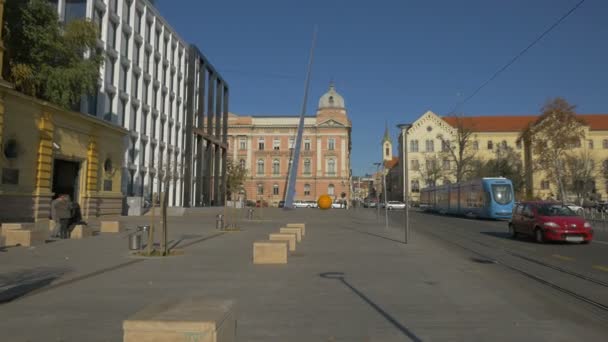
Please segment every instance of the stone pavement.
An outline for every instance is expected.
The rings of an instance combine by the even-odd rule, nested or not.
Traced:
[[[608,334],[606,320],[590,314],[580,303],[493,264],[480,263],[474,256],[448,247],[414,231],[410,245],[401,244],[403,232],[396,227],[386,230],[370,210],[330,210],[302,209],[291,211],[264,209],[260,218],[252,222],[240,222],[243,231],[216,235],[214,216],[218,209],[204,209],[187,216],[171,218],[171,239],[184,249],[184,255],[160,259],[139,259],[128,256],[126,234],[104,235],[82,240],[60,241],[31,249],[10,248],[0,254],[0,284],[19,277],[19,273],[48,275],[47,285],[22,298],[0,305],[0,339],[10,341],[120,341],[122,337],[122,321],[148,303],[165,298],[204,296],[236,299],[238,304],[238,341],[382,341],[433,340],[566,341],[575,340],[602,341]],[[263,239],[287,222],[307,222],[307,236],[289,257],[288,265],[252,265],[252,241]],[[148,218],[123,218],[132,227]]]

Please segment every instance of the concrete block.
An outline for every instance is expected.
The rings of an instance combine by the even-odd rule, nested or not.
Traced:
[[[5,245],[5,237],[0,235],[0,247],[6,246]]]
[[[236,306],[234,300],[223,300],[207,298],[188,298],[179,300],[172,299],[149,305],[123,322],[123,342],[169,342],[178,341],[217,342],[236,342]]]
[[[71,239],[81,239],[92,236],[93,234],[93,229],[86,225],[76,225],[73,229],[70,236]]]
[[[121,229],[121,225],[120,221],[101,221],[101,223],[100,232],[105,233],[119,233]]]
[[[269,240],[272,241],[287,241],[289,245],[289,251],[293,251],[292,252],[296,250],[296,241],[297,237],[295,233],[273,233],[269,235]]]
[[[55,233],[56,228],[57,230],[59,229],[59,225],[53,220],[49,220],[49,224],[48,226],[50,234]]]
[[[287,264],[287,259],[288,241],[256,241],[253,245],[253,264]]]
[[[301,228],[287,227],[283,227],[281,228],[280,229],[280,233],[292,233],[296,234],[297,242],[301,242],[302,238],[302,232]]]
[[[20,230],[24,229],[33,230],[35,229],[35,224],[33,223],[3,223],[1,226],[0,235],[5,236],[5,233],[10,230]]]
[[[302,236],[304,236],[306,235],[305,230],[305,223],[289,223],[285,226],[289,228],[295,227],[296,228],[301,228],[302,232]]]
[[[26,247],[37,245],[44,244],[49,235],[47,231],[43,230],[16,229],[15,229],[5,231],[4,235],[5,239],[5,244],[8,246],[20,245]]]

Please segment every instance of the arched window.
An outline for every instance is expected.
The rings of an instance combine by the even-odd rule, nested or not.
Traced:
[[[410,143],[410,152],[417,152],[419,151],[418,140],[411,140]]]
[[[273,187],[273,195],[279,195],[279,186],[278,184],[274,184]]]
[[[265,174],[264,173],[265,165],[264,166],[264,161],[263,159],[259,159],[257,163],[257,173],[261,175]]]
[[[328,195],[333,196],[335,192],[335,188],[333,184],[329,184],[328,189]]]
[[[310,194],[310,184],[305,184],[304,187],[304,194],[305,196],[309,196]]]
[[[273,162],[272,169],[273,175],[279,175],[280,171],[280,161],[278,159],[274,159]]]
[[[241,159],[239,162],[241,168],[245,168],[246,162],[244,159]]]
[[[303,173],[307,175],[310,175],[311,173],[311,160],[309,159],[305,159],[304,162],[304,168]]]
[[[264,191],[264,187],[262,183],[259,183],[257,186],[257,194],[259,195],[263,195]]]
[[[328,175],[335,175],[335,160],[333,159],[329,159],[327,163],[327,171]]]

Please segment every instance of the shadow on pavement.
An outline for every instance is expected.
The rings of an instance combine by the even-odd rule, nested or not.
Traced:
[[[479,232],[482,234],[493,237],[498,238],[515,241],[519,241],[527,243],[532,243],[536,244],[536,243],[531,236],[520,235],[519,234],[517,239],[513,239],[509,233],[507,232],[486,231],[484,232]]]
[[[326,272],[318,275],[322,278],[336,280],[340,282],[348,288],[358,296],[375,310],[388,321],[398,330],[404,335],[408,337],[412,341],[423,341],[418,337],[406,327],[401,324],[393,317],[364,294],[348,282],[345,278],[345,274],[341,272]]]
[[[36,268],[32,269],[22,270],[1,274],[0,277],[0,303],[4,303],[8,302],[51,284],[54,280],[59,278],[70,270],[66,268]]]
[[[344,227],[341,228],[352,231],[357,233],[371,236],[383,239],[390,241],[399,243],[403,244],[404,242],[405,241],[390,238],[385,236],[368,232],[358,230],[350,228]]]

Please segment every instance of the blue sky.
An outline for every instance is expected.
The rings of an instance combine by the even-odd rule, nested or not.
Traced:
[[[352,168],[355,175],[372,171],[372,164],[381,158],[380,141],[387,121],[394,138],[397,133],[396,123],[411,122],[429,109],[443,116],[580,0],[466,0],[454,1],[424,0],[326,1],[314,0],[239,0],[157,0],[157,5],[163,15],[184,39],[197,45],[229,83],[231,91],[230,111],[238,114],[265,115],[296,115],[300,111],[307,60],[314,24],[319,28],[307,114],[314,114],[318,99],[326,90],[330,79],[334,79],[338,90],[344,97],[352,124]],[[579,9],[459,110],[465,115],[536,114],[547,99],[561,95],[577,106],[579,113],[608,113],[608,23],[608,0],[587,0]]]

